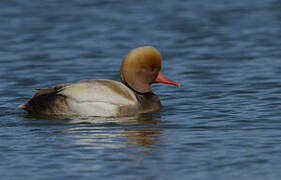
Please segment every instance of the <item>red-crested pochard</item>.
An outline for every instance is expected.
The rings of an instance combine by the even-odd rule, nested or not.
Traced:
[[[37,89],[37,91],[28,102],[17,107],[32,113],[49,114],[95,116],[110,116],[131,115],[160,110],[161,106],[160,99],[152,92],[151,83],[164,83],[179,86],[179,84],[167,78],[160,72],[161,68],[161,62],[162,58],[158,50],[153,47],[147,46],[135,48],[126,55],[122,63],[120,71],[121,82],[103,79],[95,79],[85,80],[70,84],[61,84],[53,86],[47,88]]]

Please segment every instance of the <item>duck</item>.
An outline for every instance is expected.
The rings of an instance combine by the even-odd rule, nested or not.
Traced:
[[[161,71],[162,63],[162,57],[159,51],[155,48],[151,46],[141,46],[130,51],[123,60],[120,69],[120,76],[121,82],[113,80],[103,79],[87,79],[72,83],[59,84],[45,88],[41,88],[37,89],[33,96],[25,103],[17,107],[30,113],[50,115],[69,115],[92,116],[108,117],[123,116],[127,116],[150,112],[159,111],[162,105],[158,96],[152,92],[152,87],[150,86],[154,83],[162,83],[176,86],[180,86],[180,84],[167,78]]]

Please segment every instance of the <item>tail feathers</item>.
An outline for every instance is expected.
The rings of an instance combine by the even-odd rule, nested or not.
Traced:
[[[17,105],[17,109],[26,109],[26,107],[27,109],[26,104],[22,104],[18,106]]]

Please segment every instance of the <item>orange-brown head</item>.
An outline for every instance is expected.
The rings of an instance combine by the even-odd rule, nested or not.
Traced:
[[[138,92],[143,93],[152,92],[151,84],[159,82],[160,83],[164,83],[171,84],[179,86],[179,84],[171,80],[166,77],[160,72],[161,68],[161,64],[162,58],[159,51],[153,47],[148,46],[139,47],[134,49],[127,54],[124,59],[121,66],[120,73],[121,80],[128,85],[133,89]]]

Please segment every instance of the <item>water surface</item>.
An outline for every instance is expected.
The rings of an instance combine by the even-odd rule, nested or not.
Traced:
[[[143,1],[99,1],[61,0],[57,1],[3,0],[0,7],[0,157],[0,169],[1,179],[161,179],[279,179],[281,166],[281,79],[281,37],[280,33],[281,21],[280,1],[276,0],[251,1],[247,0],[183,1],[179,0]],[[163,106],[162,111],[131,117],[110,118],[86,117],[51,117],[30,115],[14,107],[26,101],[34,93],[34,89],[67,82],[73,82],[88,78],[103,78],[119,80],[119,69],[123,56],[133,48],[145,45],[152,45],[159,49],[163,56],[163,71],[167,76],[183,85],[181,88],[157,84],[153,86],[153,90],[161,99]]]

